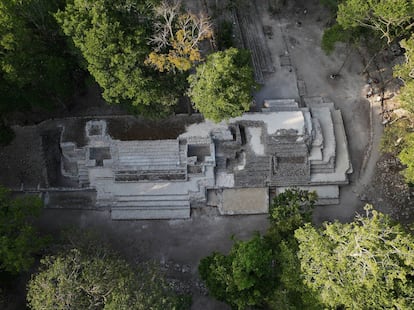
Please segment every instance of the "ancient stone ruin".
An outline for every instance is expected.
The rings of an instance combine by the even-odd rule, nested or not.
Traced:
[[[63,128],[60,141],[62,175],[73,181],[80,190],[85,189],[96,191],[95,207],[110,208],[112,219],[144,219],[189,218],[191,208],[213,205],[218,207],[221,214],[245,214],[264,213],[268,211],[269,197],[293,186],[317,191],[320,204],[335,204],[339,202],[339,185],[348,183],[348,174],[352,172],[341,112],[335,108],[333,103],[320,101],[307,102],[307,107],[301,107],[293,100],[266,100],[264,110],[259,113],[248,113],[217,125],[208,121],[191,124],[175,138],[156,140],[122,140],[110,135],[110,123],[105,119],[85,119],[82,135],[74,142],[70,133],[74,128]]]

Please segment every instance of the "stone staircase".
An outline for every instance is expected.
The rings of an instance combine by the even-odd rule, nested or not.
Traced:
[[[111,218],[114,220],[149,219],[185,219],[190,217],[190,206],[189,199],[187,194],[168,194],[164,195],[115,195],[115,202],[111,208]]]
[[[332,102],[325,102],[325,99],[318,97],[311,99],[308,103],[313,115],[319,119],[322,130],[324,142],[323,155],[323,161],[327,164],[323,165],[321,162],[315,161],[311,161],[312,165],[312,174],[311,179],[314,184],[348,184],[348,174],[352,172],[352,166],[348,152],[347,139],[343,123],[341,111],[336,109]],[[329,119],[324,119],[321,113],[322,109],[329,109],[330,114],[325,113],[325,116],[329,114]],[[329,158],[327,154],[331,154]]]
[[[353,172],[351,160],[348,151],[347,153],[348,144],[341,111],[336,109],[332,114],[333,118],[333,122],[335,127],[335,136],[337,143],[337,157],[336,170],[345,170],[348,175]]]
[[[156,170],[165,169],[173,169],[180,166],[179,147],[177,140],[166,140],[160,141],[154,140],[152,141],[128,141],[126,142],[122,141],[118,142],[118,156],[119,166],[122,167],[126,166],[133,167],[137,170],[148,170],[152,169]]]
[[[240,28],[244,47],[251,51],[252,62],[254,69],[255,78],[258,83],[264,83],[263,72],[273,72],[275,71],[272,60],[270,51],[267,44],[263,31],[263,27],[257,11],[256,6],[251,6],[251,9],[247,12],[243,12],[239,10],[236,10],[234,17],[235,22]]]
[[[164,140],[160,141],[154,140],[148,141],[119,141],[117,147],[117,162],[114,166],[114,171],[115,181],[120,182],[155,181],[165,180],[168,181],[178,181],[187,179],[186,155],[187,150],[185,144],[181,145],[177,140]]]
[[[311,107],[311,112],[314,117],[318,119],[323,139],[322,159],[311,159],[311,173],[331,173],[335,171],[336,144],[332,114],[332,108],[329,106],[319,106],[317,107]]]
[[[83,188],[88,187],[89,187],[90,183],[89,176],[89,171],[85,164],[85,160],[80,160],[77,162],[78,166],[78,178],[79,186]]]

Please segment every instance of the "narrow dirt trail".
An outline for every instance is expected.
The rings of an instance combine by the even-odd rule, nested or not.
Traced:
[[[380,147],[381,139],[383,132],[383,128],[382,119],[380,115],[381,111],[381,107],[380,102],[376,101],[373,98],[371,101],[371,122],[370,141],[365,159],[359,172],[359,175],[356,186],[361,190],[361,186],[368,186],[374,176],[375,172],[376,164],[380,157]]]

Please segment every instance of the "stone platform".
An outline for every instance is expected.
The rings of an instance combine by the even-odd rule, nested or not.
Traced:
[[[172,133],[165,130],[165,135],[153,134],[154,139],[140,139],[139,126],[134,125],[129,116],[123,122],[121,117],[95,119],[88,117],[75,119],[47,121],[47,133],[55,127],[56,145],[42,133],[46,124],[24,128],[16,127],[17,141],[28,138],[34,145],[31,151],[36,153],[32,166],[25,166],[26,173],[37,177],[22,185],[16,179],[12,188],[42,192],[50,207],[64,207],[64,200],[72,207],[85,203],[89,207],[110,209],[113,220],[190,218],[191,209],[214,204],[222,215],[268,213],[269,191],[277,194],[293,186],[316,191],[319,195],[319,204],[334,204],[339,202],[339,185],[348,183],[348,174],[352,172],[346,136],[340,111],[336,109],[333,103],[320,99],[304,100],[306,106],[302,107],[293,99],[265,99],[263,112],[251,113],[217,124],[201,119],[189,122]],[[1,156],[6,159],[15,156],[17,144],[2,149]],[[130,134],[126,128],[116,129],[124,123],[129,123]],[[12,171],[14,166],[4,166],[4,171]],[[4,179],[3,184],[8,185],[12,180]],[[79,191],[79,200],[74,192]]]

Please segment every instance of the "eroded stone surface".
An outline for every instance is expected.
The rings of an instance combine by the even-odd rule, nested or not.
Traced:
[[[176,139],[123,141],[112,138],[108,133],[105,120],[90,120],[85,123],[87,145],[79,148],[72,142],[61,142],[62,158],[67,162],[62,168],[64,174],[78,177],[79,186],[90,186],[97,190],[97,206],[111,207],[115,219],[146,218],[184,218],[190,216],[190,208],[205,205],[208,197],[207,192],[215,192],[219,200],[219,209],[222,214],[242,214],[267,212],[269,189],[290,186],[306,186],[316,190],[320,189],[321,203],[337,202],[338,196],[337,185],[348,183],[347,175],[351,169],[340,112],[335,109],[332,103],[312,104],[303,109],[293,100],[267,100],[266,112],[246,114],[218,124],[206,121],[189,125]],[[239,198],[253,188],[263,190],[266,203],[254,206],[249,200]],[[334,197],[326,197],[326,188],[333,188]],[[232,193],[236,196],[230,199]]]
[[[70,207],[83,202],[70,198],[75,194],[55,194],[60,191],[72,192],[89,190],[89,194],[85,196],[85,206],[112,209],[113,219],[142,219],[189,218],[191,209],[208,205],[217,205],[222,214],[243,214],[267,212],[269,192],[276,193],[287,187],[297,186],[319,190],[322,204],[338,202],[339,193],[336,186],[348,183],[348,173],[352,172],[348,151],[347,141],[340,111],[335,109],[334,104],[316,100],[308,101],[306,107],[301,107],[293,100],[267,100],[264,112],[251,113],[216,124],[209,121],[188,122],[186,127],[164,135],[153,134],[154,139],[141,139],[142,133],[130,132],[120,125],[123,121],[122,117],[97,119],[83,118],[48,121],[48,130],[60,127],[60,141],[56,141],[59,145],[50,152],[51,145],[43,145],[43,151],[38,152],[39,159],[33,169],[33,175],[41,175],[45,181],[30,185],[30,190],[43,192],[49,203],[58,201],[62,197],[59,207],[64,207],[66,198]],[[254,187],[266,192],[266,204],[254,205],[242,196]],[[132,131],[139,131],[140,127],[126,116],[124,121]],[[58,177],[51,179],[51,170],[59,169]],[[42,130],[42,124],[30,132],[38,135]],[[47,164],[53,156],[58,157],[54,165]],[[208,201],[208,197],[214,197],[214,202]],[[22,133],[28,130],[16,130]],[[229,198],[232,192],[235,198]],[[97,193],[92,198],[91,192]],[[33,141],[40,140],[34,136]],[[147,130],[144,123],[141,127]]]

